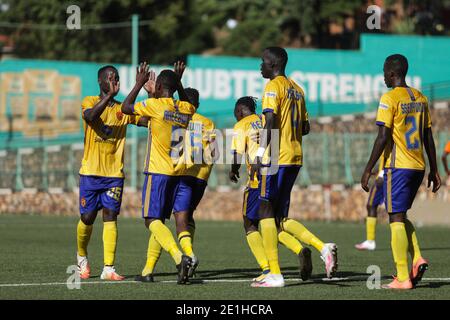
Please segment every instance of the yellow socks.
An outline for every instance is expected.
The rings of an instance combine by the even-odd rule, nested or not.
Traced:
[[[324,243],[314,235],[299,222],[292,219],[287,219],[282,222],[283,229],[294,236],[299,240],[307,244],[312,246],[320,252],[321,252],[324,246]]]
[[[264,249],[263,242],[260,232],[256,231],[255,231],[248,233],[246,236],[248,244],[253,254],[257,261],[257,262],[263,271],[269,269],[269,263]]]
[[[180,244],[183,251],[187,256],[192,257],[194,256],[193,250],[192,241],[191,235],[189,231],[182,231],[178,236],[178,240]]]
[[[154,220],[149,227],[150,231],[154,234],[156,239],[164,250],[166,250],[170,254],[177,265],[181,263],[182,255],[169,228],[163,224],[160,220]]]
[[[406,219],[405,223],[405,227],[407,235],[408,241],[408,249],[414,264],[421,258],[421,254],[420,249],[417,238],[415,229],[413,225],[410,220]]]
[[[278,241],[297,255],[299,254],[303,247],[297,239],[290,234],[285,231],[282,231],[278,233]]]
[[[390,224],[391,232],[391,244],[394,260],[396,264],[397,270],[397,277],[400,282],[403,282],[409,279],[408,269],[407,262],[408,242],[407,235],[404,223],[399,222],[395,222]]]
[[[277,229],[274,218],[268,218],[260,220],[261,232],[260,230],[262,236],[263,244],[268,261],[269,261],[270,271],[273,274],[281,274],[281,272],[278,260],[278,244]]]
[[[149,274],[152,274],[155,266],[160,256],[162,248],[161,246],[154,235],[155,234],[150,234],[147,253],[147,259],[146,264],[142,272],[142,276],[145,276]]]
[[[376,230],[377,218],[375,217],[367,217],[366,220],[366,226],[367,240],[375,241]]]
[[[107,221],[109,222],[104,222],[103,233],[104,256],[104,265],[109,266],[114,265],[115,256],[117,240],[117,221]]]
[[[81,220],[78,222],[77,229],[77,245],[78,255],[81,256],[86,257],[87,255],[87,248],[92,232],[93,226],[91,225],[85,225]]]

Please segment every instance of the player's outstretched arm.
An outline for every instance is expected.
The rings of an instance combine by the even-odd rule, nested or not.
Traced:
[[[368,162],[366,166],[363,174],[361,178],[361,185],[363,189],[367,192],[369,191],[368,183],[373,168],[383,152],[388,141],[388,140],[392,138],[390,131],[390,129],[384,126],[379,126],[378,134],[376,139]]]
[[[120,89],[120,81],[115,81],[113,72],[110,72],[108,76],[109,90],[94,107],[88,109],[83,112],[83,118],[88,124],[98,119],[105,109],[110,102],[116,96]]]
[[[177,74],[178,78],[177,90],[180,101],[186,101],[191,103],[192,104],[184,90],[181,80],[186,67],[185,63],[181,61],[177,61],[174,65],[174,72]]]
[[[429,128],[425,128],[424,133],[424,146],[429,160],[430,170],[428,177],[428,189],[433,182],[433,185],[432,191],[433,193],[437,192],[441,185],[441,180],[438,171],[437,167],[436,152],[434,140],[431,127]]]
[[[136,83],[131,91],[125,99],[122,104],[121,111],[125,114],[133,115],[133,106],[137,96],[142,88],[146,83],[149,79],[150,73],[148,64],[145,62],[140,64],[137,68],[136,77]]]

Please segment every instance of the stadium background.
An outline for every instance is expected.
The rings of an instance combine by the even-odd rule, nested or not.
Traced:
[[[201,99],[200,113],[212,118],[219,129],[231,128],[234,122],[233,114],[234,100],[243,95],[261,96],[264,83],[259,73],[259,53],[265,46],[276,44],[289,48],[288,74],[305,88],[312,131],[304,140],[305,155],[304,166],[292,196],[292,215],[303,219],[363,221],[367,194],[360,189],[359,179],[370,152],[376,131],[374,123],[377,101],[385,90],[382,71],[383,58],[395,52],[405,54],[410,62],[409,83],[421,89],[429,97],[438,155],[442,154],[445,143],[450,139],[450,50],[448,1],[279,1],[267,4],[263,1],[172,1],[166,4],[150,1],[130,5],[125,1],[78,1],[81,11],[81,30],[67,30],[65,24],[67,3],[50,1],[2,1],[0,5],[0,40],[2,51],[0,67],[0,213],[59,215],[77,216],[78,212],[78,172],[83,150],[83,140],[80,104],[82,96],[98,94],[96,72],[101,65],[112,63],[118,67],[121,79],[119,100],[124,98],[134,83],[135,64],[139,61],[148,60],[156,71],[168,66],[179,58],[186,59],[188,67],[183,84],[199,88]],[[219,220],[241,220],[241,192],[245,179],[237,186],[228,181],[228,165],[216,165],[209,182],[209,188],[196,214],[198,219]],[[127,188],[124,194],[122,216],[140,216],[140,190],[147,131],[141,128],[129,128],[128,133],[125,166]],[[450,198],[445,187],[436,195],[430,194],[423,185],[413,211],[417,211],[416,219],[424,223],[449,224],[448,209]],[[383,8],[382,30],[368,30],[364,23],[369,15],[364,11],[372,3]],[[438,160],[441,176],[445,179],[442,163]],[[311,15],[311,8],[322,15]]]

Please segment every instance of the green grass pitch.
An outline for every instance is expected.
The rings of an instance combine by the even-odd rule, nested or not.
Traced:
[[[366,285],[366,270],[369,265],[378,265],[381,269],[384,284],[395,270],[389,245],[390,237],[388,225],[377,226],[377,250],[373,252],[358,252],[353,245],[364,238],[364,224],[305,222],[308,228],[325,241],[338,243],[339,263],[338,281],[324,281],[324,267],[317,251],[313,249],[313,279],[305,282],[298,280],[297,257],[285,248],[280,246],[280,261],[286,280],[286,287],[270,289],[250,288],[250,280],[259,273],[258,267],[248,248],[241,223],[198,221],[194,249],[200,260],[197,280],[189,286],[181,286],[173,282],[176,278],[175,267],[167,253],[163,253],[155,271],[155,283],[134,283],[132,278],[140,272],[144,264],[148,239],[148,232],[140,219],[119,218],[119,238],[116,263],[117,272],[127,276],[127,283],[106,283],[99,279],[102,267],[102,225],[100,219],[96,222],[89,248],[92,277],[87,284],[82,284],[80,289],[69,290],[65,284],[69,276],[66,272],[68,266],[75,264],[76,248],[76,217],[53,217],[0,215],[0,299],[192,299],[392,299],[450,299],[450,258],[449,228],[439,227],[427,227],[417,228],[423,255],[430,260],[430,270],[425,274],[425,278],[416,289],[405,292],[396,292],[381,290],[369,290]],[[202,283],[199,279],[220,281],[207,281]],[[173,222],[168,223],[173,231]]]

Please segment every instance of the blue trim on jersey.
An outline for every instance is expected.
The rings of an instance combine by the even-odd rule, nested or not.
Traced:
[[[376,125],[381,126],[385,126],[385,122],[380,121],[376,121]]]
[[[268,113],[269,112],[274,113],[274,110],[272,109],[265,109],[261,112],[264,113]]]

